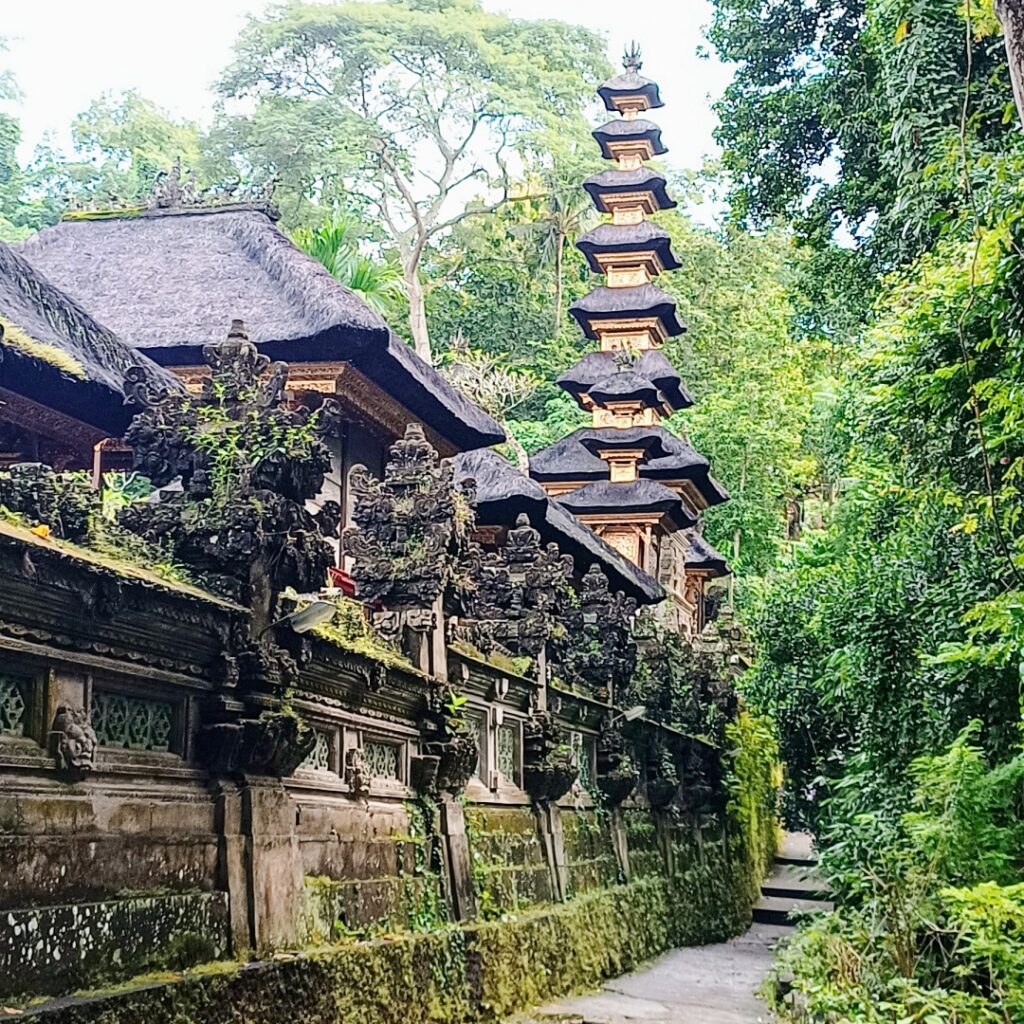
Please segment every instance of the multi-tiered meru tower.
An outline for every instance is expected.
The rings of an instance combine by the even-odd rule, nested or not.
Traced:
[[[687,443],[660,426],[662,418],[693,403],[676,371],[660,349],[665,341],[687,329],[677,318],[674,299],[652,283],[652,278],[680,267],[665,231],[645,217],[677,205],[668,196],[664,177],[644,163],[666,152],[657,126],[639,115],[663,105],[657,85],[640,75],[640,53],[634,43],[624,57],[625,72],[603,84],[597,91],[608,110],[622,115],[593,132],[603,156],[616,164],[582,183],[599,211],[612,217],[582,237],[577,244],[595,273],[606,275],[606,282],[573,304],[570,310],[587,337],[598,342],[601,349],[584,357],[556,381],[593,417],[592,427],[578,430],[531,458],[531,475],[598,534],[662,583],[671,597],[666,613],[679,630],[692,637],[704,627],[705,581],[728,573],[725,561],[700,535],[700,512],[729,498],[711,475],[708,461]]]

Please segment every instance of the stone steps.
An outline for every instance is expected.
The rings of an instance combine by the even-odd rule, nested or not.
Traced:
[[[753,920],[757,923],[793,927],[798,916],[807,912],[833,909],[834,905],[828,898],[827,888],[817,871],[817,859],[809,836],[802,833],[787,833],[776,856],[774,869],[761,885],[761,898],[753,909]]]

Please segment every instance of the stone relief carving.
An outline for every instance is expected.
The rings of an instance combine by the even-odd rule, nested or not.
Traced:
[[[61,705],[57,711],[51,729],[51,742],[54,755],[60,768],[81,772],[91,771],[94,767],[97,744],[97,736],[90,723],[88,712],[82,708]]]

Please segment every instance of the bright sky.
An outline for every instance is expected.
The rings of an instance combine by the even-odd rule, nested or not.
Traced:
[[[101,93],[134,88],[174,115],[207,122],[212,108],[212,84],[231,56],[231,47],[248,14],[263,12],[266,0],[173,0],[168,4],[147,0],[0,0],[0,35],[8,38],[10,51],[2,60],[13,72],[24,95],[19,111],[24,139],[22,155],[26,160],[45,133],[53,133],[57,142],[66,145],[68,124]],[[728,69],[696,53],[702,42],[701,28],[709,20],[710,0],[644,0],[633,5],[616,0],[484,0],[486,7],[526,18],[550,17],[585,25],[606,34],[610,56],[617,67],[624,44],[635,36],[644,52],[644,73],[658,81],[667,107],[655,113],[670,151],[665,161],[680,168],[698,168],[704,156],[713,152],[711,99],[719,94],[728,80]],[[637,16],[635,25],[623,24],[623,13],[633,10]]]

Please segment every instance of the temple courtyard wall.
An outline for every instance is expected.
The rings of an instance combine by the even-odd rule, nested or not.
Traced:
[[[463,648],[446,651],[449,686],[463,696],[481,754],[463,795],[425,792],[422,717],[428,679],[339,632],[303,639],[289,711],[316,731],[316,744],[287,778],[241,770],[223,763],[223,729],[238,705],[237,674],[223,653],[241,610],[190,588],[177,588],[11,541],[0,545],[0,715],[0,1003],[58,1021],[360,1021],[486,1021],[528,1004],[595,984],[673,946],[726,939],[747,927],[759,880],[757,847],[726,810],[698,815],[651,809],[644,784],[618,809],[602,808],[596,786],[599,738],[609,705],[549,685],[544,698],[577,754],[581,782],[557,802],[531,800],[524,788],[526,725],[538,700],[538,685]],[[76,765],[76,723],[89,720],[99,741],[89,765]]]

